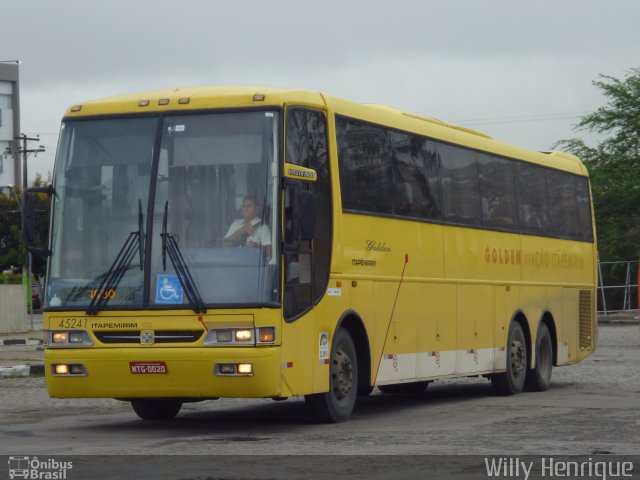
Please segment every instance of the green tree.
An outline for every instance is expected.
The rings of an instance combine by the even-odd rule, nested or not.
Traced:
[[[24,250],[22,246],[21,219],[19,206],[13,194],[9,196],[0,195],[0,272],[7,270],[15,272],[19,271],[23,262],[24,256]]]
[[[0,194],[0,272],[7,270],[17,273],[21,271],[26,252],[22,238],[20,206],[17,201],[15,195],[11,194],[8,196]],[[36,234],[38,246],[46,246],[48,237],[50,200],[46,194],[36,194]],[[39,255],[32,255],[32,273],[38,276],[44,275],[46,268],[46,258]],[[33,186],[44,186],[45,184],[40,175],[36,175]],[[20,198],[22,193],[16,189],[15,194]]]
[[[595,132],[603,136],[603,140],[595,146],[588,146],[583,140],[576,138],[560,141],[553,147],[559,147],[580,157],[590,172],[600,256],[602,261],[625,260],[634,260],[640,256],[640,68],[633,68],[623,80],[604,75],[593,83],[607,99],[607,103],[592,113],[582,117],[576,128],[578,130]]]

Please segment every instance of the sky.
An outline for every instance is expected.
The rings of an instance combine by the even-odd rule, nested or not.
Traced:
[[[408,111],[481,130],[499,140],[537,150],[549,150],[556,141],[577,136],[592,144],[598,141],[597,135],[573,131],[580,117],[607,103],[593,83],[602,74],[622,79],[635,67],[640,67],[639,0],[280,0],[55,0],[1,0],[0,9],[3,19],[0,31],[0,60],[20,60],[21,132],[39,136],[47,151],[29,159],[29,177],[52,172],[60,121],[66,107],[88,100],[153,89],[205,85],[259,85],[316,90],[357,102],[386,104]]]

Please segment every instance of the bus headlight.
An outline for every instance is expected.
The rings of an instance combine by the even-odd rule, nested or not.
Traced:
[[[208,346],[217,345],[224,345],[222,346],[233,345],[252,346],[258,344],[273,344],[276,340],[276,331],[275,327],[267,327],[249,328],[244,327],[240,328],[234,328],[212,329],[208,331],[203,344]]]
[[[249,330],[250,329],[244,329],[242,330],[236,330],[235,333],[235,338],[236,342],[240,343],[241,342],[247,342],[252,341],[253,337],[253,329]]]
[[[83,330],[72,330],[68,331],[50,331],[48,337],[48,345],[56,347],[69,346],[92,346],[93,343],[88,333]]]
[[[231,342],[233,339],[233,331],[231,330],[218,330],[214,331],[214,341],[219,342]],[[210,337],[208,333],[207,338]],[[206,345],[206,341],[205,339],[205,343]]]
[[[204,341],[204,345],[247,345],[252,346],[255,344],[254,339],[254,329],[244,327],[242,328],[235,328],[213,329],[209,330]]]

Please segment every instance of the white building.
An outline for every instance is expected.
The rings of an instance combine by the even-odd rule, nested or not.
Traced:
[[[0,62],[0,186],[13,185],[20,187],[22,183],[19,154],[7,154],[7,152],[16,151],[19,147],[19,142],[13,138],[20,134],[19,101],[19,65],[15,62]]]

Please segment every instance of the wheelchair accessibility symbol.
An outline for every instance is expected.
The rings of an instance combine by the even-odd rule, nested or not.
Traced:
[[[158,275],[157,279],[156,294],[155,302],[158,304],[181,304],[183,301],[183,290],[178,278],[176,275]]]

